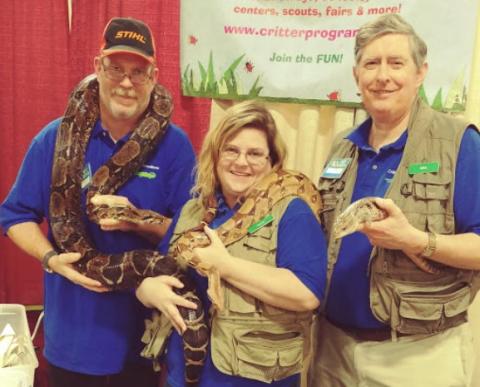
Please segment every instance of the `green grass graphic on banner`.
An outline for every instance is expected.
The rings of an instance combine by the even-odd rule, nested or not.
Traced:
[[[234,60],[223,73],[217,81],[214,69],[214,63],[213,54],[211,51],[209,57],[207,67],[198,60],[198,82],[195,78],[196,74],[189,64],[184,69],[182,79],[182,90],[184,95],[199,97],[222,98],[233,99],[252,98],[259,97],[263,87],[260,84],[260,76],[257,77],[247,93],[242,93],[239,91],[245,89],[239,84],[235,74],[239,66],[243,60],[246,54],[243,54]]]

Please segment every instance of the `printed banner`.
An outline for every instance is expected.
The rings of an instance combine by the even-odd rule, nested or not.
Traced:
[[[407,20],[427,43],[429,71],[421,92],[422,97],[432,106],[440,110],[463,111],[465,107],[466,92],[472,59],[477,15],[478,0],[438,1],[434,0],[185,0],[181,0],[181,66],[183,95],[230,99],[260,98],[287,102],[330,103],[355,107],[360,101],[352,74],[354,39],[359,26],[372,19],[384,14],[399,14]]]

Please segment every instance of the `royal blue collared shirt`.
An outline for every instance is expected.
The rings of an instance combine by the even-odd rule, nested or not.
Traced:
[[[117,373],[124,367],[125,362],[138,360],[141,347],[140,339],[144,329],[143,319],[146,311],[131,292],[119,292],[95,293],[73,283],[58,274],[45,274],[44,286],[45,328],[45,356],[49,362],[59,367],[84,374],[101,375]],[[118,190],[116,194],[126,196],[137,208],[150,209],[170,217],[189,199],[189,191],[193,182],[192,175],[195,159],[193,149],[185,133],[171,123],[159,145],[139,172]],[[45,127],[33,140],[23,162],[15,183],[0,209],[0,223],[5,233],[13,225],[25,222],[40,222],[48,216],[52,164],[57,130],[60,120],[56,120]],[[147,240],[135,234],[117,231],[103,232],[96,224],[86,221],[87,232],[99,251],[115,253],[138,249],[156,249]],[[114,143],[98,121],[93,129],[86,153],[84,167],[84,181],[86,185],[98,168],[116,152],[127,139],[128,135]],[[83,189],[83,203],[87,190]]]
[[[343,238],[332,277],[329,294],[326,306],[326,313],[329,319],[341,325],[360,328],[372,328],[385,327],[373,315],[370,308],[368,265],[372,247],[364,233],[356,232]],[[371,122],[369,118],[346,138],[358,147],[359,153],[357,176],[352,196],[352,202],[367,196],[384,197],[400,163],[408,136],[407,130],[394,142],[384,146],[377,152],[368,143],[368,139]],[[473,128],[469,128],[465,133],[461,143],[456,168],[454,198],[454,208],[456,227],[456,233],[472,232],[480,234],[480,201],[477,196],[480,189],[480,134]]]

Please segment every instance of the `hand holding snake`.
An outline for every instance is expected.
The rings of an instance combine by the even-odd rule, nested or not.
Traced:
[[[383,248],[401,250],[422,270],[428,273],[433,274],[438,273],[439,269],[434,263],[420,256],[418,252],[422,251],[426,243],[426,235],[411,225],[399,207],[390,199],[386,199],[374,197],[365,197],[353,203],[341,214],[337,218],[333,228],[335,237],[339,238],[356,231],[363,232],[367,237],[373,246],[378,246]]]

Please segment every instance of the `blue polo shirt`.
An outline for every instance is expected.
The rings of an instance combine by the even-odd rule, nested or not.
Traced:
[[[277,266],[289,269],[321,300],[324,296],[326,280],[327,256],[325,236],[322,229],[308,205],[303,200],[296,198],[290,203],[279,223],[278,234],[278,242],[276,259]],[[209,350],[199,385],[201,387],[258,387],[265,386],[290,387],[299,383],[299,374],[269,384],[249,379],[224,374],[217,370],[212,361],[211,355]],[[181,338],[175,330],[170,337],[166,357],[168,373],[167,381],[173,387],[184,387],[184,364],[183,343]],[[231,210],[220,195],[217,214],[215,219],[209,226],[215,229],[232,217],[238,209],[238,205]],[[197,274],[194,270],[189,270],[196,283],[199,294],[204,304],[206,316],[211,303],[206,294],[209,280]],[[160,252],[165,253],[168,249],[168,242],[178,220],[177,214],[167,234],[159,247]]]
[[[115,291],[99,294],[76,285],[58,274],[44,274],[45,337],[45,355],[48,361],[56,366],[77,372],[95,375],[115,374],[123,368],[125,362],[138,360],[141,347],[140,339],[144,329],[143,320],[146,310],[137,300],[132,292]],[[185,133],[177,127],[171,124],[157,149],[138,173],[116,192],[127,197],[137,208],[150,209],[170,217],[174,215],[189,198],[189,191],[193,183],[192,175],[195,159],[193,149]],[[0,208],[0,223],[5,233],[12,225],[31,221],[39,223],[48,216],[52,163],[57,129],[61,121],[57,119],[46,126],[32,141],[13,187]],[[87,232],[99,250],[109,253],[116,253],[137,249],[156,249],[154,245],[137,235],[118,231],[104,232],[95,224],[86,221]],[[114,143],[99,121],[94,128],[86,151],[84,172],[87,179],[126,142],[128,135]],[[86,188],[82,199],[85,204]]]
[[[326,313],[329,319],[341,325],[360,328],[376,328],[385,326],[374,317],[370,308],[368,265],[372,247],[364,233],[357,232],[347,236],[342,239],[337,262],[332,277],[329,295],[326,306]],[[367,143],[372,120],[368,119],[346,138],[359,148],[358,171],[352,197],[352,202],[367,196],[384,197],[399,165],[408,136],[407,130],[394,142],[384,146],[377,152]],[[454,210],[456,226],[456,233],[472,232],[480,234],[480,201],[477,196],[480,189],[480,134],[473,128],[468,128],[463,136],[458,156],[455,179],[454,200]]]

